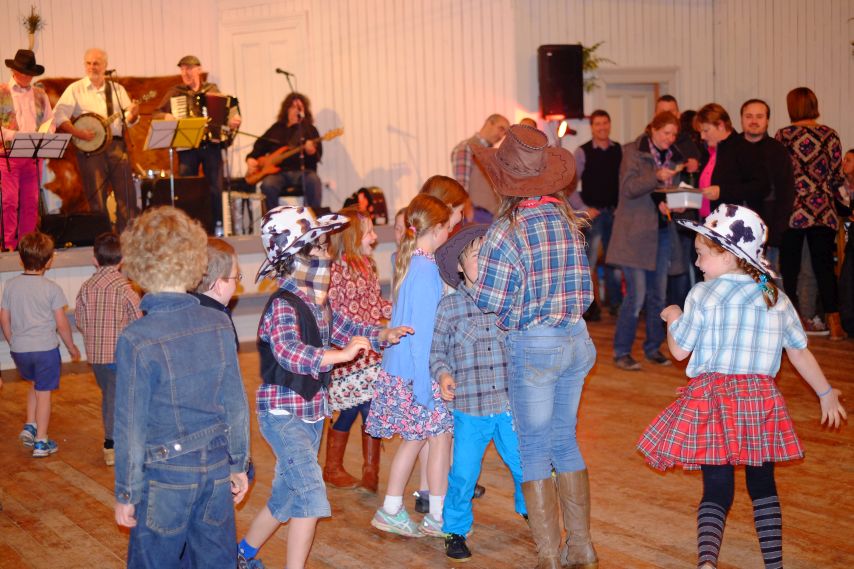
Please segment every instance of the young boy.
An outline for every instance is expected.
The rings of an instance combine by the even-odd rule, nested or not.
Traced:
[[[53,263],[54,241],[45,234],[35,231],[22,236],[18,246],[24,273],[9,280],[5,285],[0,303],[0,325],[6,340],[10,345],[12,358],[22,378],[33,382],[27,396],[27,419],[19,438],[25,446],[33,448],[32,456],[37,458],[46,457],[58,451],[57,443],[47,437],[51,410],[51,392],[59,388],[61,361],[57,338],[58,333],[74,361],[80,360],[80,353],[73,341],[70,325],[65,313],[66,297],[58,285],[43,276]]]
[[[510,470],[515,486],[515,512],[527,518],[521,485],[522,475],[517,435],[514,430],[507,390],[508,362],[505,345],[505,333],[495,325],[495,316],[482,313],[468,295],[456,290],[441,299],[438,307],[430,358],[430,372],[440,385],[442,398],[453,408],[454,426],[453,458],[443,513],[446,557],[456,561],[466,561],[472,556],[465,540],[473,525],[472,499],[486,447],[494,440],[496,449]],[[442,279],[451,287],[457,289],[462,282],[470,287],[477,278],[478,254],[488,225],[467,225],[436,251],[436,259]]]
[[[232,327],[226,315],[200,306],[198,300],[185,292],[199,282],[207,267],[206,236],[200,225],[180,210],[170,207],[151,208],[136,218],[120,237],[126,275],[147,291],[140,304],[145,316],[127,326],[118,340],[116,350],[117,371],[115,433],[115,513],[117,524],[131,528],[127,567],[174,568],[181,566],[181,556],[190,567],[230,568],[236,566],[234,504],[242,500],[248,487],[246,465],[249,449],[248,405],[238,363]]]
[[[222,239],[214,238],[208,238],[207,245],[207,268],[200,282],[190,294],[196,297],[202,306],[214,309],[226,313],[231,320],[231,313],[228,305],[236,291],[239,283],[244,276],[240,272],[238,261],[234,247]],[[232,321],[236,342],[239,350],[239,342],[236,330]]]
[[[327,392],[333,365],[351,361],[360,351],[372,348],[377,351],[389,343],[397,343],[402,336],[414,332],[410,327],[382,328],[360,324],[330,309],[326,301],[330,275],[330,258],[327,252],[326,234],[340,228],[348,221],[346,217],[332,214],[316,218],[310,208],[281,206],[269,211],[262,220],[261,237],[267,256],[255,279],[269,275],[277,277],[280,289],[272,295],[259,324],[258,340],[263,384],[257,392],[257,408],[261,433],[275,452],[277,461],[271,496],[267,504],[252,522],[246,536],[238,545],[238,568],[264,567],[254,555],[282,523],[288,522],[287,569],[303,569],[309,554],[318,518],[331,516],[331,511],[317,456],[323,430],[323,420],[330,415]],[[345,346],[342,350],[331,348],[330,344]]]
[[[140,298],[120,270],[122,258],[119,236],[112,232],[107,232],[96,237],[93,248],[96,271],[81,287],[76,298],[75,319],[77,328],[83,334],[86,353],[102,395],[102,417],[104,432],[103,455],[106,466],[114,465],[114,444],[113,435],[115,404],[115,387],[116,375],[115,352],[117,339],[126,326],[142,316],[139,308]]]

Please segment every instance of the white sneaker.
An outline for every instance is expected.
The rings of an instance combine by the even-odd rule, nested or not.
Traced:
[[[401,507],[398,513],[394,515],[390,515],[382,508],[378,509],[371,521],[372,526],[383,531],[409,537],[424,537],[416,524],[410,518],[405,508]]]

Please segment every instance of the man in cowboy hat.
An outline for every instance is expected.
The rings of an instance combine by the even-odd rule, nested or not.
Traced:
[[[49,125],[54,117],[48,97],[42,88],[31,85],[33,77],[44,74],[44,67],[37,64],[33,51],[21,49],[17,51],[14,59],[6,59],[5,64],[11,71],[11,79],[7,84],[0,84],[0,127],[5,145],[9,145],[18,132],[37,132],[42,125]],[[36,229],[38,197],[38,166],[36,161],[26,158],[6,158],[0,161],[0,177],[2,181],[2,208],[3,224],[2,247],[7,250],[15,250],[19,236]],[[0,156],[5,155],[5,149],[0,147]]]

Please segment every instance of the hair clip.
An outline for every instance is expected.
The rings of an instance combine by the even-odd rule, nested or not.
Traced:
[[[759,279],[757,285],[763,293],[771,293],[771,288],[768,283],[767,275],[762,274]]]
[[[417,234],[417,230],[415,226],[413,225],[411,225],[408,227],[412,232]]]

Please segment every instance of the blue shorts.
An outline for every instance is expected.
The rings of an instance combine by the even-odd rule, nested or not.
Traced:
[[[35,352],[12,352],[11,356],[21,377],[26,380],[34,382],[35,391],[51,391],[58,390],[61,371],[61,355],[58,347],[51,350]]]
[[[318,453],[324,425],[323,420],[312,423],[306,423],[291,415],[279,415],[260,410],[258,414],[261,432],[276,456],[275,478],[272,482],[272,493],[267,505],[272,515],[283,524],[291,518],[318,518],[331,516],[331,508],[327,498],[326,487],[322,477],[322,470],[318,462]]]

